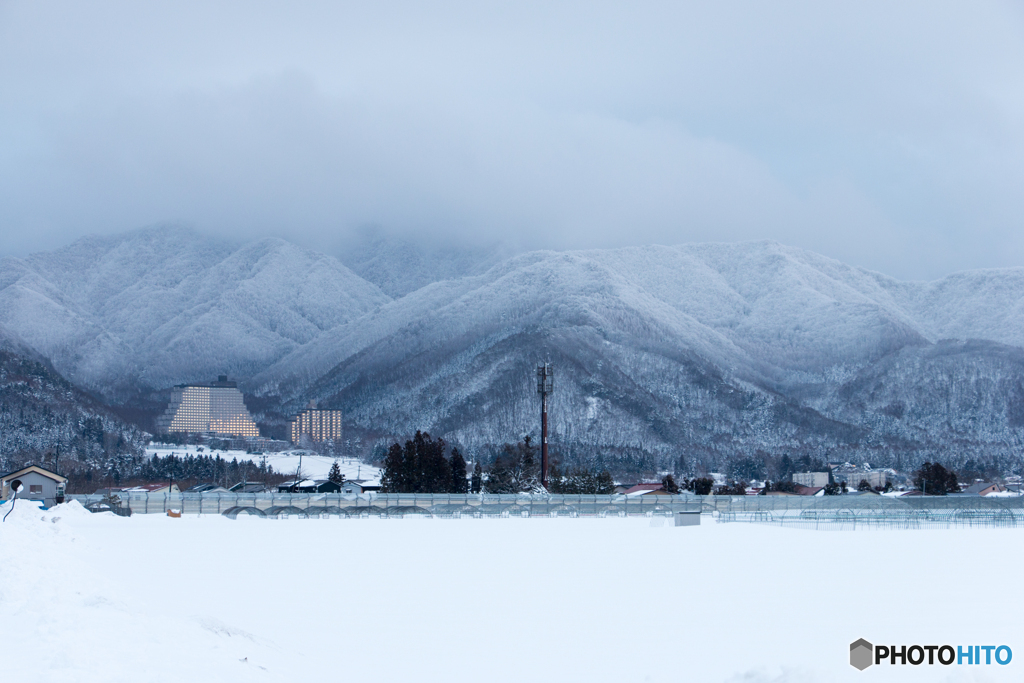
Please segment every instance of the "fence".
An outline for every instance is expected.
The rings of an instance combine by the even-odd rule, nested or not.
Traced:
[[[849,498],[842,496],[813,498],[808,502],[788,501],[781,505],[735,507],[726,505],[717,511],[719,522],[741,521],[811,529],[855,529],[859,527],[877,527],[895,529],[942,528],[959,527],[1013,527],[1024,526],[1024,498],[982,497],[974,496],[896,497],[868,496]]]
[[[187,514],[219,514],[234,518],[240,514],[264,517],[400,517],[416,515],[446,518],[466,517],[651,516],[698,511],[722,522],[746,522],[821,529],[872,526],[892,528],[919,528],[931,526],[1024,526],[1024,497],[1002,498],[969,496],[901,497],[862,495],[814,497],[792,496],[737,496],[649,495],[632,497],[591,495],[389,494],[297,494],[264,492],[244,494],[228,493],[178,494],[120,493],[120,508],[135,514],[163,513],[172,508]],[[72,495],[74,499],[91,508],[105,509],[105,496]]]
[[[242,514],[271,517],[340,515],[345,517],[426,515],[438,517],[585,516],[671,514],[675,511],[701,511],[700,498],[695,496],[649,496],[630,498],[619,496],[576,495],[404,494],[311,494],[289,493],[165,493],[157,494],[123,492],[117,495],[121,507],[130,509],[133,514],[163,513],[169,509],[179,510],[184,514],[221,514],[233,517]],[[107,497],[99,495],[71,495],[85,506],[106,508]]]

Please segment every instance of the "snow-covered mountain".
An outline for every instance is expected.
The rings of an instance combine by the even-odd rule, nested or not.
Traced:
[[[1024,302],[1024,270],[983,271],[955,275],[935,283],[904,283],[799,249],[765,242],[571,252],[536,252],[508,259],[482,275],[432,283],[303,345],[254,378],[253,386],[296,404],[310,397],[342,407],[357,426],[400,434],[416,427],[429,428],[476,447],[535,429],[537,402],[531,384],[532,365],[539,360],[552,360],[560,373],[551,416],[562,448],[578,454],[615,452],[630,458],[652,453],[691,453],[713,465],[737,454],[760,450],[890,459],[886,444],[901,443],[918,455],[947,443],[949,413],[993,427],[958,440],[963,448],[1008,455],[1024,443],[1008,412],[1009,388],[1024,379],[1024,368],[1014,348],[1024,346],[1024,323],[1013,315]],[[914,396],[914,424],[891,416],[892,404],[878,404],[880,388],[894,385]],[[960,388],[984,375],[1007,400],[979,404]],[[935,346],[943,339],[984,339],[993,343],[968,345],[951,354]]]
[[[557,372],[552,408],[553,440],[566,458],[610,459],[641,470],[680,456],[714,468],[733,458],[785,453],[889,462],[948,454],[1016,458],[1024,444],[1024,269],[973,271],[930,282],[903,282],[777,243],[704,244],[521,254],[491,263],[489,255],[454,255],[447,271],[440,251],[409,259],[410,246],[379,241],[346,259],[395,297],[335,260],[274,239],[233,247],[175,229],[152,229],[112,238],[86,240],[61,251],[0,263],[0,323],[74,379],[111,397],[229,372],[272,413],[284,414],[311,399],[345,410],[347,434],[395,438],[423,428],[476,449],[511,440],[536,429],[538,404],[531,374],[537,361],[551,361]]]
[[[316,376],[360,350],[389,336],[414,325],[446,338],[467,332],[476,339],[486,338],[477,328],[498,329],[504,334],[528,325],[588,326],[602,333],[617,331],[684,348],[712,361],[725,372],[782,386],[813,380],[825,381],[907,345],[923,345],[943,339],[983,339],[1024,347],[1024,269],[983,271],[955,275],[934,283],[901,282],[812,253],[768,242],[734,244],[708,244],[571,252],[534,252],[506,260],[483,275],[433,283],[380,308],[355,325],[342,326],[301,347],[258,376],[260,380]]]
[[[109,238],[86,238],[58,251],[0,261],[0,320],[74,382],[116,397],[137,388],[161,388],[181,381],[203,379],[223,373],[246,378],[325,331],[353,320],[390,300],[388,296],[331,258],[273,238],[237,247],[208,239],[182,228],[151,228]]]

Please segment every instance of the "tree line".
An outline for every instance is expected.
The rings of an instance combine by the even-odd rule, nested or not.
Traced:
[[[414,437],[406,441],[404,446],[397,443],[392,444],[385,457],[381,478],[381,491],[388,493],[467,493],[470,489],[470,483],[467,479],[466,461],[457,448],[452,448],[450,454],[446,456],[447,445],[443,438],[434,439],[426,432],[417,431]]]
[[[218,455],[197,454],[180,456],[172,453],[166,456],[155,455],[151,458],[141,457],[124,457],[112,459],[103,470],[89,470],[78,472],[67,472],[70,493],[90,493],[98,487],[118,487],[172,480],[183,488],[196,483],[213,483],[227,488],[241,481],[279,483],[286,478],[270,466],[248,460],[240,461],[236,458],[228,460]]]
[[[446,456],[448,447],[443,438],[434,439],[428,433],[417,431],[415,436],[403,445],[392,443],[385,456],[381,480],[382,493],[484,493],[503,494],[543,492],[538,450],[528,435],[515,444],[506,443],[486,470],[478,460],[474,465],[472,475],[467,478],[467,464],[462,454],[454,446]],[[562,470],[556,462],[549,467],[548,492],[563,494],[614,494],[614,482],[608,470],[597,472],[580,467]]]

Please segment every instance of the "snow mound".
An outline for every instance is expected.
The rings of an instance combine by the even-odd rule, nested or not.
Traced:
[[[0,504],[0,519],[6,524],[24,524],[39,520],[43,505],[38,501],[26,499],[13,499]]]
[[[47,515],[52,517],[57,516],[64,518],[90,518],[94,515],[75,499],[70,501],[54,506],[47,511]]]
[[[74,500],[48,508],[44,508],[43,503],[37,500],[23,499],[17,499],[16,503],[5,501],[0,507],[0,519],[6,518],[4,524],[27,528],[46,523],[54,524],[64,521],[91,518],[95,516],[78,502]],[[110,514],[111,518],[117,516]]]

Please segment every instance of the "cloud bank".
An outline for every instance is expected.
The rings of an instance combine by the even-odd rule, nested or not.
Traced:
[[[350,234],[368,225],[430,239],[511,242],[526,247],[568,248],[773,238],[904,278],[933,278],[957,269],[1024,265],[1020,220],[1024,204],[1024,18],[1018,6],[996,3],[723,4],[641,3],[306,3],[297,8],[280,3],[81,3],[12,2],[0,6],[0,252],[14,254],[57,246],[84,234],[113,232],[170,220],[238,239],[272,234],[328,250],[341,248]]]

